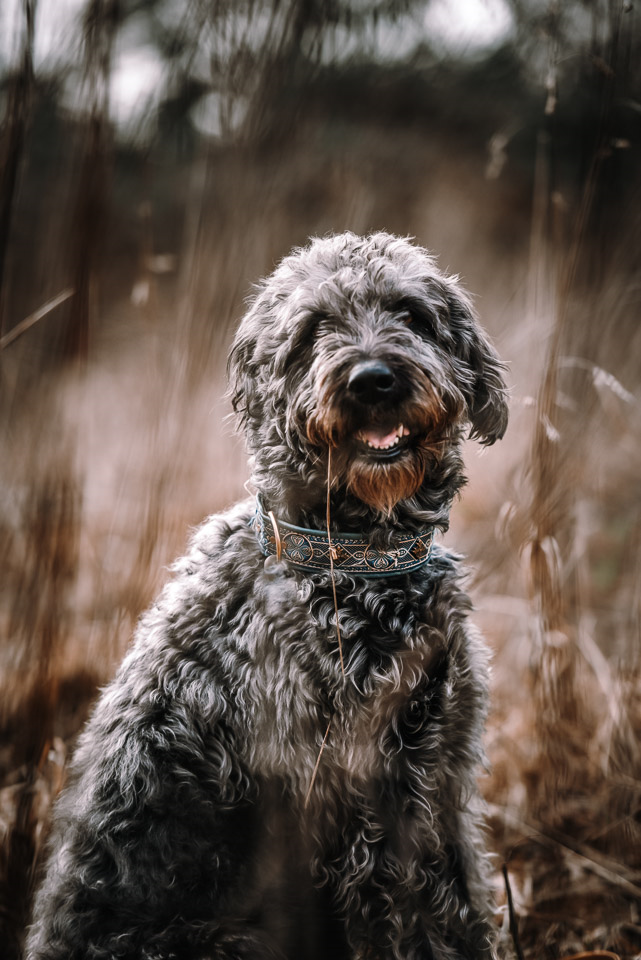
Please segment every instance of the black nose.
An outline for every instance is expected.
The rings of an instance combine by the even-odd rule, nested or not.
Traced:
[[[366,361],[356,365],[351,372],[347,385],[350,393],[358,400],[363,403],[372,404],[389,399],[395,384],[395,377],[391,369],[383,361]]]

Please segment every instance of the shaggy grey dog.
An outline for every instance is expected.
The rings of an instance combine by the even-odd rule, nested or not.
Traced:
[[[475,778],[487,699],[485,647],[467,623],[469,607],[455,556],[431,542],[434,529],[446,530],[451,502],[464,482],[460,444],[467,431],[488,445],[503,435],[508,420],[502,367],[456,279],[442,274],[426,250],[382,232],[362,239],[350,233],[313,241],[284,260],[259,290],[238,330],[229,363],[233,404],[246,430],[259,497],[206,521],[155,605],[141,620],[133,647],[100,700],[80,740],[67,787],[58,803],[48,862],[27,944],[28,960],[323,958],[426,960],[492,957],[491,908]]]

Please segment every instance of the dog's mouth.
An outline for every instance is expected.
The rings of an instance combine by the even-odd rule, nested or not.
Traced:
[[[400,423],[392,429],[379,427],[360,429],[355,435],[356,443],[360,454],[366,455],[368,459],[381,460],[390,460],[399,457],[408,447],[412,433],[404,424]]]

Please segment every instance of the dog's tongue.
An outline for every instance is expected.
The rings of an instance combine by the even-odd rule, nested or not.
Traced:
[[[365,441],[376,447],[387,447],[394,443],[397,439],[398,435],[397,428],[388,433],[386,433],[375,430],[365,430],[361,432],[361,435]]]

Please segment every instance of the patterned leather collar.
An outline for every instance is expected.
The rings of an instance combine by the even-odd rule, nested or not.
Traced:
[[[419,535],[406,535],[398,538],[394,549],[383,551],[372,547],[367,540],[357,535],[341,533],[328,537],[327,531],[315,530],[296,526],[274,517],[273,513],[266,511],[258,495],[255,515],[252,521],[263,555],[285,559],[295,569],[310,571],[325,571],[333,567],[335,571],[372,578],[403,574],[423,566],[430,558],[434,532],[434,528],[429,528]]]

